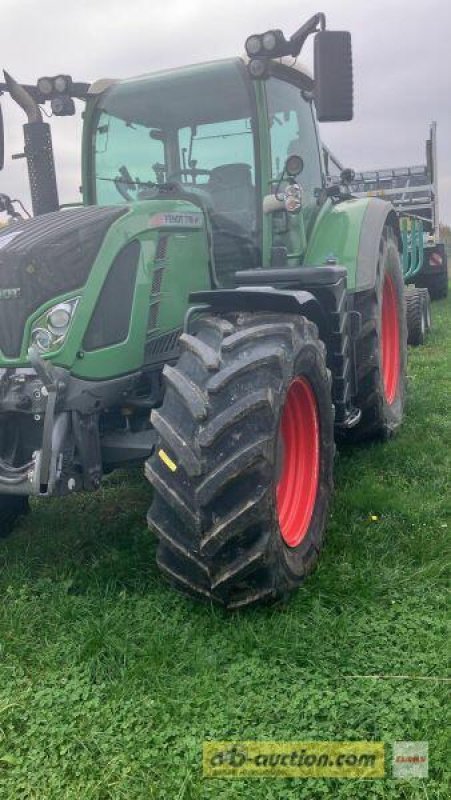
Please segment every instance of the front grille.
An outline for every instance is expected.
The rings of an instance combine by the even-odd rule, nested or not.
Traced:
[[[0,349],[8,358],[17,358],[20,354],[25,324],[30,315],[44,303],[63,293],[79,290],[85,284],[103,240],[111,224],[127,211],[127,207],[87,207],[47,214],[7,227],[0,232]],[[9,290],[20,289],[15,297]]]

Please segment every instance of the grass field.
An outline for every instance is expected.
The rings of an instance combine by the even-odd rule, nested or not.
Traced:
[[[287,605],[232,615],[184,599],[165,586],[154,564],[155,542],[146,529],[144,516],[150,492],[140,474],[113,476],[98,494],[36,504],[9,541],[1,543],[0,680],[0,800],[180,800],[362,798],[446,798],[446,734],[446,546],[450,524],[446,496],[450,447],[451,303],[434,303],[434,330],[427,345],[409,353],[410,398],[406,423],[398,438],[387,444],[341,450],[336,463],[336,493],[325,551],[317,571]],[[389,763],[386,780],[204,780],[200,771],[203,739],[280,739],[284,740],[384,740],[390,761],[390,744],[396,740],[429,740],[430,774],[428,781],[394,781]]]

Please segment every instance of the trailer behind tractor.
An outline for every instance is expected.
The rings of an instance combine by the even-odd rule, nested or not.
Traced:
[[[104,475],[118,466],[141,462],[154,491],[148,521],[158,538],[158,564],[168,579],[184,592],[233,608],[287,596],[314,567],[323,544],[332,489],[336,440],[388,439],[401,425],[405,402],[406,326],[402,255],[406,245],[393,204],[376,197],[351,198],[346,186],[328,186],[316,120],[333,122],[352,119],[352,72],[350,34],[326,30],[324,14],[317,14],[288,39],[278,29],[247,38],[247,56],[148,75],[131,80],[77,84],[67,75],[41,78],[35,86],[22,86],[7,74],[3,88],[29,116],[24,131],[34,219],[12,222],[0,235],[0,527],[5,535],[33,496],[43,498],[98,488]],[[43,121],[39,104],[50,103],[55,114],[73,114],[75,97],[85,101],[82,163],[83,208],[59,209],[49,124]],[[314,77],[295,62],[308,35],[314,34]]]
[[[378,196],[390,200],[400,215],[408,215],[422,222],[424,239],[423,256],[410,281],[414,286],[428,288],[432,300],[447,297],[448,287],[447,258],[444,244],[440,240],[438,191],[437,144],[437,124],[432,122],[430,128],[430,135],[425,147],[425,164],[361,172],[357,172],[352,183],[352,189],[355,196]]]

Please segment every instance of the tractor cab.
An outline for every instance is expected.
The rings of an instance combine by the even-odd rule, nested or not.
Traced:
[[[85,130],[85,203],[106,205],[153,200],[160,201],[165,194],[186,198],[203,211],[209,223],[217,283],[229,286],[234,269],[251,267],[261,262],[262,232],[261,176],[257,164],[258,140],[258,120],[255,100],[245,66],[240,58],[175,70],[114,84],[91,102]]]
[[[206,215],[210,229],[216,285],[225,287],[234,285],[234,272],[259,266],[286,265],[302,262],[306,238],[321,202],[324,180],[313,101],[313,80],[305,70],[273,62],[265,82],[252,80],[245,59],[237,58],[168,71],[137,79],[114,83],[96,97],[96,83],[90,89],[84,139],[84,199],[86,204],[111,205],[160,198],[164,187],[171,186],[174,194],[188,196]],[[290,198],[289,212],[284,202],[287,190]],[[287,168],[287,162],[298,165],[294,171]]]

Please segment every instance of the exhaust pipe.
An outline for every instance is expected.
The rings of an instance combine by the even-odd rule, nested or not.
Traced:
[[[8,72],[4,69],[5,82],[9,93],[12,99],[23,109],[27,116],[29,123],[42,122],[42,113],[38,105],[34,99],[21,85],[16,82]]]
[[[4,70],[5,84],[10,95],[26,114],[29,122],[23,125],[24,134],[24,153],[27,160],[28,172],[33,212],[35,216],[59,210],[59,202],[50,125],[42,121],[42,113],[37,103],[27,90],[22,86]]]

